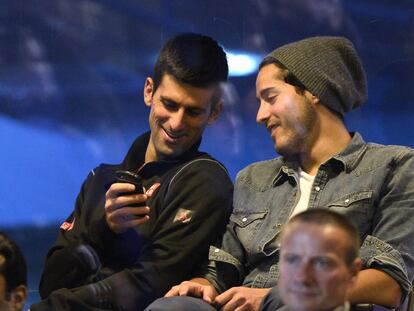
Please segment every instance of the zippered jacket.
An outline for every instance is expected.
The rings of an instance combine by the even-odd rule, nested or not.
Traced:
[[[217,161],[207,154],[198,151],[199,142],[179,158],[168,161],[151,162],[144,165],[144,157],[150,134],[146,133],[135,141],[123,162],[118,165],[103,164],[92,171],[84,182],[76,201],[75,209],[61,226],[57,240],[48,253],[40,285],[40,296],[45,300],[31,306],[30,311],[51,310],[142,310],[155,299],[163,295],[173,286],[188,278],[193,274],[195,267],[207,258],[209,245],[222,235],[232,208],[232,183],[225,168]],[[115,170],[136,171],[143,181],[143,186],[147,189],[156,184],[160,184],[156,191],[148,200],[150,220],[121,234],[114,234],[107,225],[104,212],[105,194],[109,187],[115,180]]]

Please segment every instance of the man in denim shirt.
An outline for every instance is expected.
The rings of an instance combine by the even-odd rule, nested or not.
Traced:
[[[281,157],[252,164],[238,174],[234,197],[234,209],[220,246],[210,248],[208,268],[199,271],[198,277],[173,287],[166,296],[193,296],[202,298],[206,302],[190,297],[175,297],[168,302],[170,307],[176,302],[182,311],[192,304],[196,304],[198,310],[211,310],[211,305],[219,306],[224,310],[258,310],[261,304],[263,309],[277,309],[281,303],[275,286],[278,280],[279,240],[281,229],[291,216],[303,210],[325,207],[345,215],[359,230],[362,243],[360,253],[363,263],[363,268],[349,297],[351,303],[371,303],[392,307],[400,305],[409,292],[414,273],[414,225],[414,151],[410,148],[366,143],[359,133],[349,133],[344,123],[344,114],[362,104],[366,99],[367,93],[365,73],[359,58],[351,42],[343,37],[313,37],[283,46],[270,53],[261,63],[256,82],[256,95],[259,105],[257,120],[269,130],[276,150]],[[161,310],[154,302],[152,310]],[[271,293],[263,300],[273,286]]]

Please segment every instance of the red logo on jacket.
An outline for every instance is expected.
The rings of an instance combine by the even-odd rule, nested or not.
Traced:
[[[69,231],[73,229],[75,222],[75,217],[72,222],[68,222],[66,221],[60,226],[60,230],[61,229],[65,231]]]

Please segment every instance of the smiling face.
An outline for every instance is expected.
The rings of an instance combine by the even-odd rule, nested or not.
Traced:
[[[259,72],[256,81],[256,97],[259,103],[259,107],[256,118],[257,122],[266,126],[270,133],[276,150],[280,154],[286,156],[296,155],[302,152],[305,152],[313,140],[316,132],[315,126],[317,115],[313,103],[317,103],[319,100],[309,92],[305,90],[303,94],[298,93],[294,86],[285,82],[282,69],[273,64],[269,64],[262,67]]]
[[[149,121],[151,132],[150,142],[147,148],[145,162],[163,160],[178,157],[191,148],[200,138],[206,126],[213,123],[219,116],[221,108],[221,103],[218,99],[219,89],[218,85],[207,87],[195,87],[187,84],[181,83],[165,73],[157,89],[153,92],[153,79],[147,78],[144,90],[144,99],[147,106],[151,108],[149,117]]]
[[[349,237],[345,231],[334,226],[297,222],[287,226],[283,234],[280,258],[280,277],[278,283],[279,292],[283,301],[292,311],[311,311],[332,310],[346,301],[347,292],[354,283],[361,263],[357,258],[350,266],[346,260],[350,248]]]

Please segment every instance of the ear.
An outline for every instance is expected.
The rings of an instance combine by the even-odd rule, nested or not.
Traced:
[[[358,277],[358,273],[361,271],[362,267],[362,262],[360,258],[356,258],[350,266],[348,267],[350,275],[349,276],[349,280],[347,289],[345,295],[347,301],[351,293],[354,289],[357,282]]]
[[[27,297],[27,290],[26,286],[22,285],[20,285],[18,286],[12,290],[11,295],[11,304],[13,307],[12,311],[13,310],[17,310],[15,311],[22,310],[26,301]]]
[[[221,113],[223,104],[221,100],[220,100],[215,103],[213,107],[209,117],[208,120],[208,125],[210,125],[214,123],[217,120]]]
[[[356,282],[358,275],[362,268],[362,261],[360,258],[356,258],[351,265],[350,269],[351,279],[351,285],[353,286]]]
[[[305,94],[305,96],[312,104],[312,105],[316,106],[316,105],[320,104],[320,99],[309,91],[307,90],[306,89],[304,96]]]
[[[146,105],[146,106],[150,107],[152,102],[153,93],[153,89],[154,83],[152,78],[151,77],[147,77],[145,82],[144,89],[144,94],[143,92],[144,97],[144,101]]]
[[[312,104],[316,106],[316,105],[320,104],[320,99],[316,96],[312,94],[311,95],[311,100]]]

